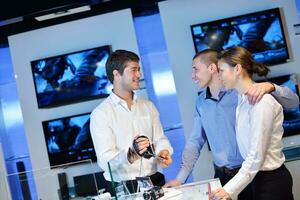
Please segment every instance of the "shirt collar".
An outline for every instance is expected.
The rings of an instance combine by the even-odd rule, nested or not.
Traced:
[[[112,101],[115,106],[119,104],[126,103],[126,102],[112,91],[110,95]],[[133,90],[133,105],[137,100],[137,95]]]
[[[205,99],[209,99],[217,101],[221,100],[224,95],[225,95],[226,91],[224,87],[223,85],[218,95],[219,98],[217,99],[213,98],[211,93],[209,87],[206,88],[205,93]]]
[[[239,102],[240,104],[246,102],[248,102],[248,98],[247,95],[243,94],[239,94],[238,98],[239,96]]]

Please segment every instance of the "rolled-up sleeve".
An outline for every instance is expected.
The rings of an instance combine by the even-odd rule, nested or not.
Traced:
[[[182,156],[182,161],[181,165],[180,170],[176,178],[176,180],[177,180],[183,183],[185,182],[192,170],[200,155],[200,151],[202,148],[207,139],[204,130],[202,126],[201,117],[198,113],[199,112],[195,112],[194,118],[193,129],[186,143]]]

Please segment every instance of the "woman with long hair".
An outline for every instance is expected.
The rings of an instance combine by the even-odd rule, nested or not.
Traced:
[[[244,160],[239,171],[225,186],[214,191],[212,195],[220,199],[234,199],[251,181],[253,184],[254,200],[293,200],[292,187],[292,177],[284,164],[285,158],[282,151],[283,147],[282,139],[283,131],[282,123],[283,121],[283,111],[281,105],[269,94],[265,94],[261,100],[254,105],[250,104],[245,93],[255,83],[252,78],[253,73],[259,76],[266,76],[269,71],[269,69],[261,63],[256,62],[249,51],[244,48],[237,46],[221,52],[218,56],[218,64],[220,72],[220,77],[226,89],[234,89],[238,91],[239,95],[238,106],[236,112],[236,137],[240,152]]]

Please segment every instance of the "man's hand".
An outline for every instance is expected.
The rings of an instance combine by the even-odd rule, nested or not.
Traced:
[[[218,189],[214,191],[213,191],[211,195],[212,195],[211,198],[216,198],[220,200],[230,200],[232,199],[228,193],[222,188],[220,188]]]
[[[136,152],[140,155],[141,155],[146,151],[147,151],[148,146],[149,148],[150,143],[149,139],[146,137],[141,137],[137,136],[135,137],[135,141],[136,143],[138,148],[138,152]]]
[[[253,85],[245,94],[247,95],[249,103],[253,105],[256,103],[260,101],[264,94],[272,92],[275,90],[275,86],[269,82],[263,82],[261,83],[257,83],[253,84]]]
[[[174,187],[182,185],[183,183],[175,179],[173,180],[172,180],[166,183],[163,187]]]
[[[157,161],[160,166],[164,168],[168,166],[172,163],[172,159],[170,154],[168,150],[161,150],[159,154],[157,156]]]

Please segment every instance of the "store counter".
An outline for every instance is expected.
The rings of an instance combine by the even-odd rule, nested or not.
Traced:
[[[221,185],[219,179],[209,179],[211,180],[200,181],[182,185],[174,188],[163,188],[164,192],[164,196],[159,198],[159,200],[208,200],[209,198],[209,193],[214,190],[220,187],[221,187]],[[135,193],[137,194],[132,194],[120,197],[118,200],[144,200],[143,193]],[[85,199],[98,200],[105,200],[116,199],[114,198],[110,198],[99,195],[100,196],[90,197]]]

